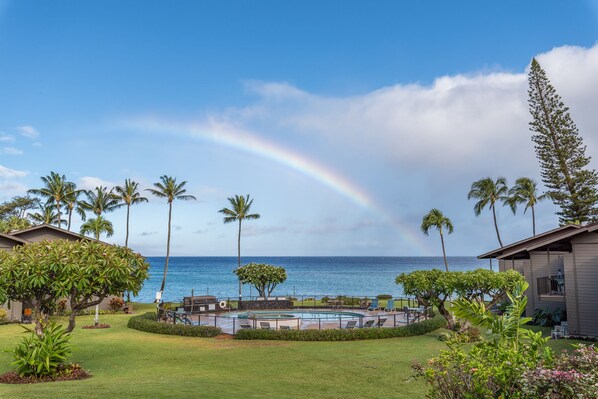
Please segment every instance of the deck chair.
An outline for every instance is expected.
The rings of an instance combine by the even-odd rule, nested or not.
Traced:
[[[286,325],[281,325],[280,327],[279,325],[279,330],[289,330],[291,329],[290,326]]]
[[[391,311],[395,311],[396,309],[394,303],[394,299],[389,299],[387,303],[387,305],[385,309],[384,310],[388,312]]]
[[[383,327],[383,326],[387,320],[387,318],[380,318],[377,322],[375,326],[376,327]]]
[[[373,298],[371,305],[366,309],[369,311],[380,310],[379,301],[376,297],[374,300]]]
[[[375,322],[375,321],[373,318],[372,320],[368,320],[363,324],[362,328],[369,328],[373,326]]]
[[[347,329],[352,329],[356,327],[357,321],[355,320],[349,320],[344,328]]]
[[[260,323],[259,321],[260,327],[261,329],[270,330],[271,328],[271,327],[269,322],[265,322],[261,321]]]
[[[252,329],[252,325],[251,324],[246,322],[247,323],[241,323],[240,326],[241,329]]]

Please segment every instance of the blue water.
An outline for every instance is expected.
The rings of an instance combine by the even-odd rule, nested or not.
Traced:
[[[242,264],[253,262],[265,263],[284,267],[288,273],[286,282],[276,287],[272,295],[344,295],[369,296],[381,294],[402,295],[401,287],[395,283],[395,279],[400,273],[423,269],[444,269],[443,257],[242,257]],[[169,266],[163,298],[166,301],[177,301],[191,294],[192,288],[195,295],[214,295],[220,298],[238,297],[238,281],[233,271],[237,266],[237,257],[170,257]],[[152,302],[161,284],[165,257],[147,257],[150,267],[150,276],[135,301]],[[458,271],[472,270],[478,268],[489,268],[489,262],[471,257],[448,257],[449,270]],[[246,284],[243,288],[243,296],[258,294]]]

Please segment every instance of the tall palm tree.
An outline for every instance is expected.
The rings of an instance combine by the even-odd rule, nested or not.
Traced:
[[[57,221],[61,221],[61,209],[64,200],[67,194],[68,183],[65,176],[52,171],[51,170],[50,175],[40,177],[44,184],[44,187],[39,189],[32,189],[28,190],[28,193],[34,194],[46,199],[48,203],[53,203],[57,211]]]
[[[80,234],[93,234],[96,240],[99,240],[102,233],[106,233],[106,237],[111,237],[114,233],[113,226],[111,222],[104,218],[100,214],[95,218],[91,218],[81,225]]]
[[[167,244],[167,248],[164,272],[160,290],[161,295],[164,289],[168,267],[170,250],[171,226],[172,204],[175,199],[182,200],[195,200],[196,198],[191,195],[185,195],[186,191],[184,187],[187,182],[187,180],[177,184],[176,179],[169,176],[164,175],[160,177],[160,181],[155,183],[154,184],[155,189],[145,189],[158,198],[165,198],[169,205],[168,225]]]
[[[500,246],[503,247],[503,245],[498,228],[495,209],[495,205],[498,200],[503,202],[508,200],[508,189],[505,177],[499,177],[495,182],[492,178],[488,177],[479,180],[473,183],[467,197],[469,199],[477,199],[478,201],[474,206],[474,211],[476,216],[479,216],[484,208],[488,205],[490,210],[492,210],[495,229]]]
[[[62,219],[59,219],[59,214],[56,210],[55,205],[51,203],[45,204],[40,203],[39,206],[40,212],[30,213],[28,216],[34,224],[56,224],[60,227],[62,227],[62,224],[66,224],[66,220]]]
[[[445,249],[443,234],[443,228],[446,228],[448,234],[452,234],[454,229],[451,220],[447,217],[445,217],[441,211],[435,208],[433,208],[424,216],[422,221],[421,228],[422,232],[427,236],[430,228],[435,227],[439,232],[441,240],[442,247],[445,266],[447,272],[449,271]]]
[[[81,207],[85,210],[92,211],[96,216],[100,216],[104,213],[109,213],[124,205],[119,202],[118,196],[114,194],[112,188],[109,192],[106,187],[100,186],[93,190],[85,191],[85,193],[87,200],[81,202]]]
[[[144,202],[148,202],[148,198],[141,196],[138,190],[139,183],[126,178],[124,186],[119,186],[115,187],[115,191],[120,201],[121,201],[127,206],[126,225],[126,232],[125,247],[128,247],[129,229],[129,225],[130,207],[135,204]]]
[[[77,212],[81,216],[82,221],[86,221],[86,215],[85,210],[80,199],[81,195],[85,193],[85,190],[78,190],[75,183],[71,182],[67,182],[66,196],[64,201],[66,210],[68,214],[68,219],[67,230],[71,231],[70,230],[73,211]]]
[[[525,204],[524,215],[530,207],[532,212],[532,216],[533,236],[536,236],[535,213],[534,207],[538,202],[548,198],[548,194],[538,195],[537,184],[532,178],[522,177],[517,179],[514,186],[508,192],[509,197],[505,204],[508,204],[515,214],[518,204]]]
[[[226,216],[223,218],[224,224],[238,221],[238,268],[241,264],[240,257],[241,226],[243,220],[252,220],[261,218],[259,214],[250,214],[250,209],[253,202],[249,195],[243,196],[236,195],[233,197],[228,198],[231,208],[224,208],[218,211]],[[242,284],[239,279],[239,298],[242,299]]]

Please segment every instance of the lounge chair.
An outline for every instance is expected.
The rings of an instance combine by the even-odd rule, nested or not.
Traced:
[[[380,310],[379,301],[376,297],[374,300],[373,298],[371,305],[366,309],[369,311]]]
[[[375,322],[375,320],[373,319],[369,320],[368,320],[363,324],[362,328],[369,328],[373,326]]]
[[[260,321],[259,324],[260,324],[260,328],[263,329],[270,330],[271,328],[270,324],[271,323],[267,322]]]
[[[376,327],[383,327],[383,326],[387,320],[387,318],[382,318],[378,319],[378,320],[375,326]]]
[[[241,329],[252,329],[252,325],[249,323],[241,323],[240,326]]]
[[[388,312],[391,311],[395,311],[396,309],[394,303],[394,299],[389,299],[387,303],[387,305],[385,309],[384,310]]]
[[[290,330],[291,328],[290,326],[286,325],[281,325],[280,327],[279,325],[279,330]]]
[[[349,320],[344,328],[347,329],[352,329],[356,327],[357,321],[355,320]]]

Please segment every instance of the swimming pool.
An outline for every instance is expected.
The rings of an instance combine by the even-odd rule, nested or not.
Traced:
[[[348,319],[355,319],[364,318],[363,314],[351,312],[339,312],[317,311],[299,311],[291,310],[289,311],[252,311],[236,313],[231,313],[221,316],[225,317],[243,319],[304,319],[308,320],[313,319],[331,320]]]

